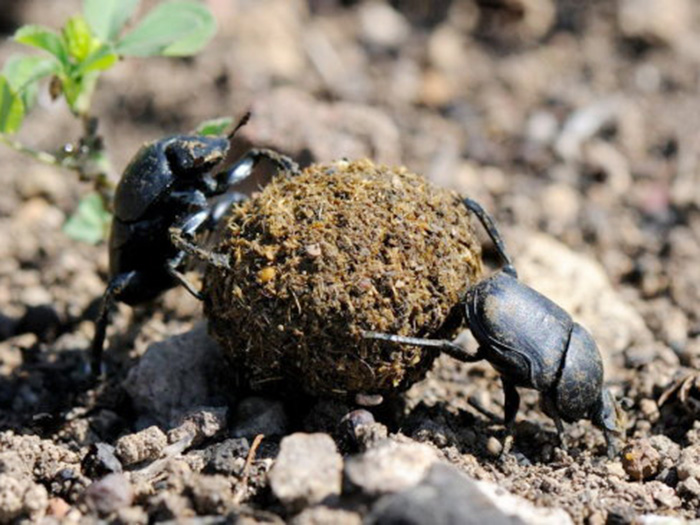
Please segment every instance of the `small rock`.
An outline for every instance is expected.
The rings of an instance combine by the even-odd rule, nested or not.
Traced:
[[[227,513],[233,505],[233,496],[230,478],[219,475],[197,475],[191,480],[189,484],[195,509],[199,514],[208,515],[221,515]]]
[[[700,445],[696,444],[686,448],[681,451],[677,467],[678,477],[681,481],[684,481],[690,479],[700,480]]]
[[[633,481],[640,481],[652,478],[658,471],[660,459],[660,454],[651,444],[648,439],[639,439],[631,442],[626,446],[622,453],[622,464],[625,471]]]
[[[212,445],[203,451],[203,455],[205,460],[204,472],[209,473],[217,473],[229,475],[238,475],[243,467],[250,447],[247,439],[243,438],[232,438]]]
[[[503,450],[503,445],[500,440],[493,436],[490,436],[487,441],[486,447],[489,454],[493,457],[499,457]]]
[[[684,480],[679,482],[676,488],[677,493],[682,497],[689,500],[694,500],[696,503],[700,501],[700,483],[697,478],[688,478]]]
[[[191,508],[189,499],[182,495],[176,493],[163,491],[148,499],[148,505],[150,517],[154,522],[159,522],[192,517],[193,511]]]
[[[121,463],[115,454],[115,448],[107,443],[98,443],[90,446],[88,452],[82,460],[82,468],[84,473],[88,476],[94,478],[99,478],[111,473],[118,473],[122,472],[122,467]]]
[[[676,494],[676,491],[671,487],[659,481],[651,481],[646,486],[655,501],[664,507],[672,509],[680,507],[682,503],[680,499]]]
[[[117,440],[115,448],[116,454],[123,463],[128,466],[145,461],[157,460],[168,443],[167,436],[156,426],[152,426],[139,432],[127,435]]]
[[[35,483],[27,477],[21,476],[17,477],[7,474],[0,474],[0,523],[9,523],[21,517],[28,517],[35,520],[41,517],[48,504],[49,499],[47,491],[45,487]]]
[[[485,482],[477,482],[463,475],[453,467],[443,464],[435,464],[430,470],[424,480],[414,487],[395,494],[384,496],[375,504],[366,520],[366,524],[397,525],[416,525],[428,523],[439,525],[455,524],[457,523],[466,525],[487,523],[500,525],[526,524],[572,524],[571,518],[561,509],[548,509],[538,508],[522,498],[509,494],[494,484]]]
[[[164,426],[169,426],[173,420],[179,419],[183,413],[200,406],[219,406],[224,404],[223,395],[217,388],[222,370],[223,359],[218,346],[207,334],[205,324],[199,324],[191,331],[150,345],[145,354],[129,372],[123,386],[132,399],[136,410]]]
[[[394,49],[400,47],[410,35],[410,28],[407,22],[401,13],[392,8],[389,4],[376,2],[366,2],[361,4],[358,9],[358,13],[361,37],[368,44],[380,49]]]
[[[642,39],[654,44],[674,45],[682,45],[684,41],[692,31],[692,21],[694,17],[692,0],[621,0],[618,4],[618,19],[621,31],[626,37]]]
[[[228,407],[201,407],[190,412],[183,416],[178,426],[168,433],[168,443],[174,443],[186,439],[192,439],[191,445],[196,445],[207,439],[210,439],[227,427],[228,411]]]
[[[142,507],[134,506],[119,509],[117,510],[114,522],[115,525],[147,525],[149,522],[149,517],[146,511]]]
[[[369,450],[363,454],[350,458],[345,464],[345,478],[347,483],[370,497],[374,497],[403,490],[416,484],[423,478],[433,464],[438,461],[436,452],[428,445],[414,442],[402,443],[387,440],[376,447]]]
[[[290,525],[362,525],[362,518],[359,514],[345,510],[339,509],[334,509],[323,506],[316,506],[304,510],[290,521]]]
[[[293,510],[299,510],[310,505],[321,502],[327,498],[340,494],[343,462],[331,437],[326,434],[309,434],[297,433],[286,437],[281,441],[279,454],[269,474],[270,486],[275,496],[287,507]]]
[[[53,497],[48,502],[47,511],[47,515],[54,517],[60,520],[65,517],[68,513],[71,507],[64,499],[57,497]]]
[[[241,401],[236,409],[234,420],[236,422],[231,431],[232,437],[243,437],[251,439],[260,434],[267,436],[277,436],[286,434],[288,426],[288,419],[282,402],[258,397],[250,397]]]
[[[85,492],[85,502],[90,509],[102,515],[108,515],[122,508],[129,507],[133,499],[133,492],[130,484],[125,475],[121,474],[111,474],[95,482],[88,487]]]
[[[343,416],[338,426],[337,433],[340,441],[350,448],[355,448],[359,445],[358,434],[358,428],[375,423],[374,415],[365,409],[356,409]]]

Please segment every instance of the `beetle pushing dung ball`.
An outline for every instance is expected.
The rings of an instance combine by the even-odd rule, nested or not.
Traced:
[[[175,136],[142,149],[126,170],[117,192],[116,213],[110,246],[111,275],[93,345],[93,368],[98,371],[109,311],[114,302],[141,303],[179,282],[203,300],[211,332],[234,365],[235,381],[256,390],[302,390],[313,395],[342,397],[400,392],[423,377],[441,351],[461,361],[488,360],[501,375],[505,393],[505,424],[509,435],[519,407],[518,386],[539,390],[544,411],[553,418],[561,436],[562,422],[588,418],[605,433],[609,454],[615,453],[615,439],[622,434],[622,415],[611,394],[604,387],[600,354],[591,336],[557,305],[517,280],[517,275],[493,221],[476,202],[437,188],[403,168],[391,168],[364,161],[312,165],[301,173],[290,159],[267,150],[253,150],[227,170],[213,175],[214,166],[225,156],[227,140]],[[258,195],[246,201],[231,188],[249,174],[260,159],[269,158],[281,172]],[[473,213],[484,225],[506,266],[481,281],[481,251],[469,219]],[[202,292],[195,290],[181,275],[188,256],[206,262]],[[196,233],[214,228],[230,210],[220,244],[212,251],[197,246]],[[465,322],[480,346],[476,353],[470,353],[451,339]]]

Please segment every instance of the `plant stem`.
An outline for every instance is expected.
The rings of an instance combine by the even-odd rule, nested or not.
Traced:
[[[54,155],[44,151],[40,151],[26,146],[18,141],[13,139],[6,135],[0,133],[0,141],[15,150],[31,157],[45,164],[57,167],[65,167],[59,159]]]

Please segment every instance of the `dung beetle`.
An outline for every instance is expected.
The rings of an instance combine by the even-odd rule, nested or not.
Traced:
[[[465,294],[462,305],[466,323],[479,346],[475,353],[469,352],[455,341],[406,337],[370,331],[363,332],[364,337],[398,343],[434,348],[464,362],[487,361],[500,373],[505,396],[504,417],[506,436],[504,452],[508,450],[520,401],[516,387],[530,388],[540,392],[542,410],[554,420],[562,447],[563,421],[572,422],[582,419],[589,419],[604,432],[609,457],[613,457],[617,451],[616,441],[624,432],[624,415],[611,393],[603,384],[603,367],[600,353],[591,335],[566,312],[552,301],[518,280],[516,271],[505,249],[504,243],[492,219],[478,203],[470,199],[464,199],[463,204],[477,216],[492,240],[504,266],[487,278],[470,287]]]
[[[214,168],[226,158],[233,135],[249,120],[247,113],[227,137],[190,135],[178,135],[165,138],[143,146],[127,166],[116,189],[114,201],[114,213],[109,242],[109,281],[103,297],[91,347],[91,369],[93,376],[101,373],[104,342],[111,310],[118,301],[132,306],[152,300],[168,289],[180,284],[196,297],[201,298],[199,293],[185,278],[182,272],[186,259],[186,253],[174,245],[171,238],[173,234],[186,241],[199,233],[213,230],[232,205],[245,199],[243,194],[233,191],[233,187],[251,174],[256,164],[266,158],[281,169],[296,173],[298,167],[290,159],[270,150],[253,148],[227,169],[214,173]]]

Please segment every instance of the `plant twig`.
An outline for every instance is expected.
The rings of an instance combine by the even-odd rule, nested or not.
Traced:
[[[256,455],[257,450],[264,438],[264,434],[257,434],[250,447],[243,470],[241,481],[236,487],[233,498],[236,505],[238,505],[244,497],[248,483],[251,467]]]
[[[66,168],[58,157],[45,151],[36,150],[25,145],[16,140],[11,138],[5,134],[0,134],[0,142],[21,153],[29,156],[45,164],[57,167],[62,167]]]

